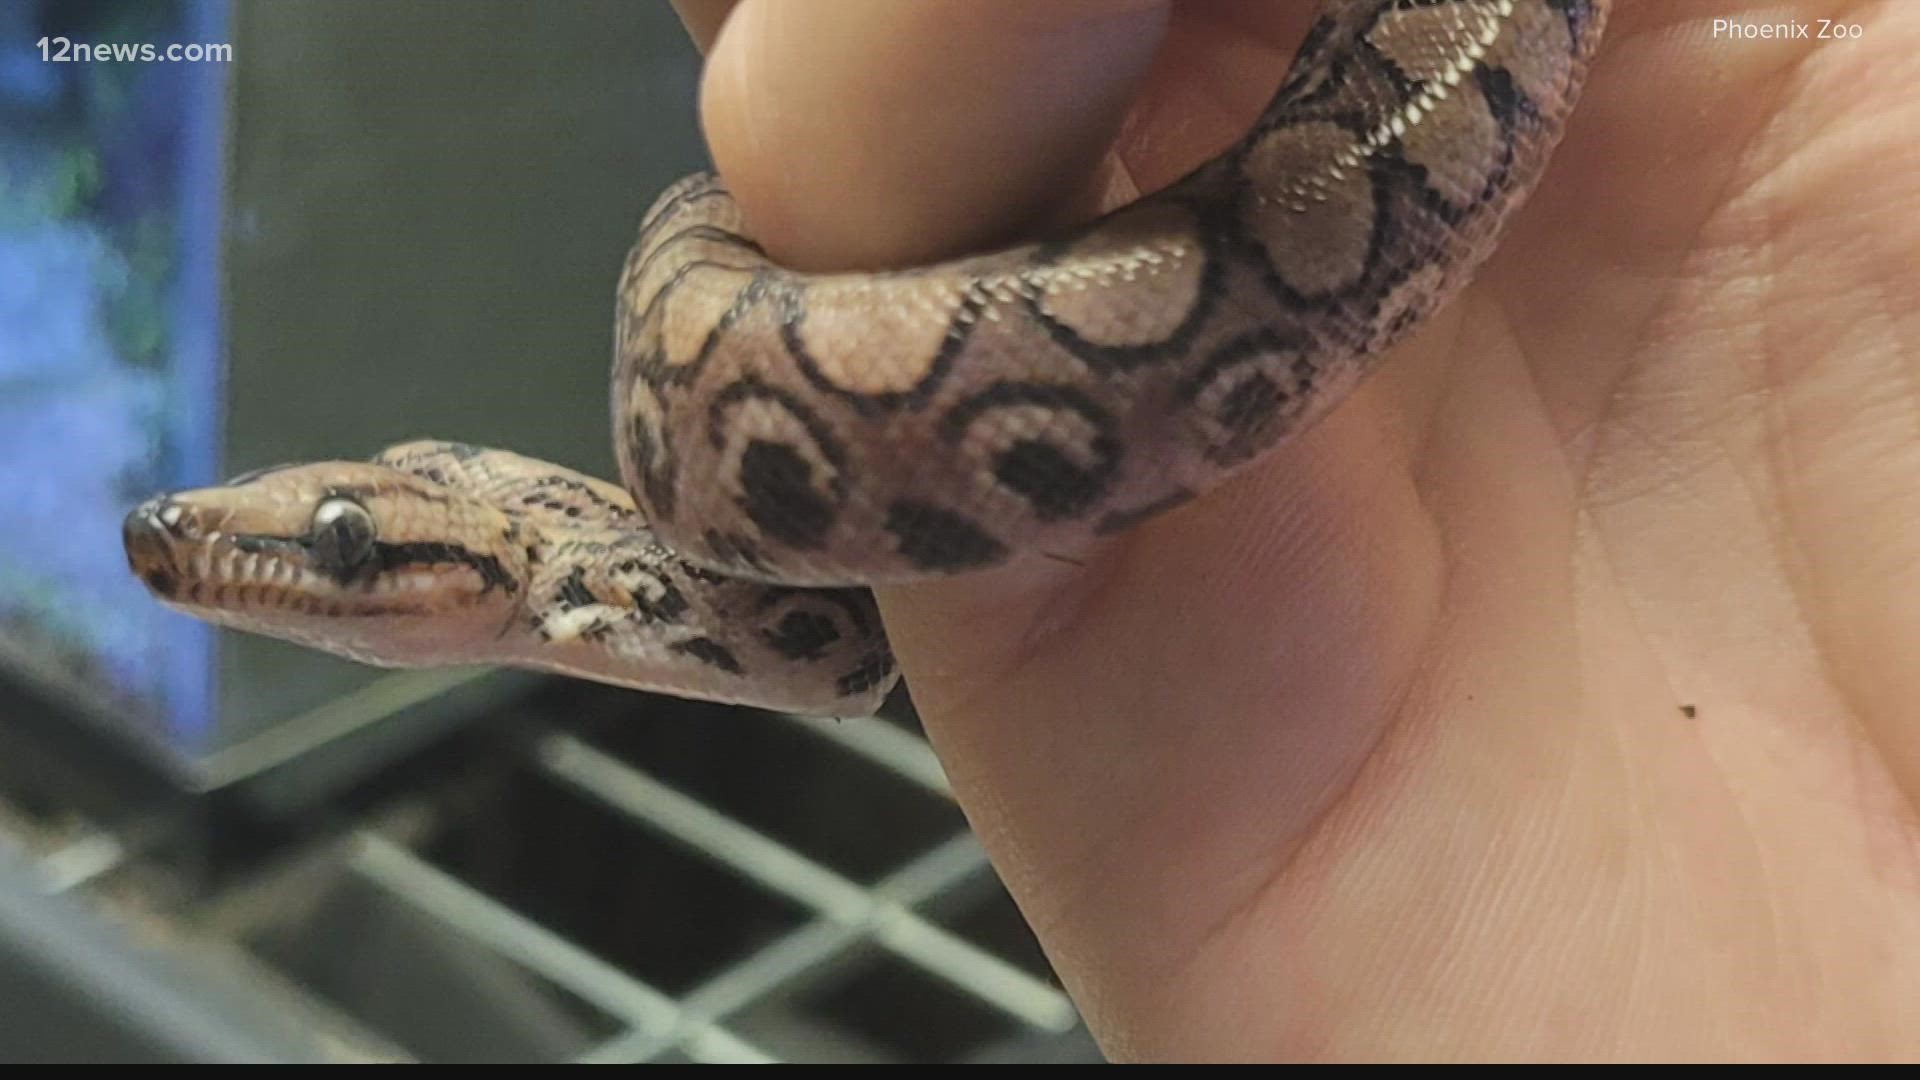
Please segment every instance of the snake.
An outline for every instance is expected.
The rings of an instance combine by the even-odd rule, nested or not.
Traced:
[[[798,273],[777,265],[755,240],[720,175],[704,171],[670,186],[644,214],[616,285],[610,416],[620,484],[490,446],[417,438],[364,458],[259,468],[214,486],[155,495],[131,510],[122,529],[130,569],[159,603],[208,622],[388,668],[477,665],[523,668],[674,696],[810,715],[865,716],[877,711],[901,678],[872,587],[972,573],[1035,556],[1069,559],[1205,494],[1324,417],[1476,274],[1547,169],[1598,49],[1611,0],[1324,0],[1269,102],[1243,137],[1172,184],[1078,226],[978,254],[880,272]]]

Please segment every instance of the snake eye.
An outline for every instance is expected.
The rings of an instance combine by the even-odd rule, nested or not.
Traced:
[[[375,538],[375,525],[371,514],[359,502],[343,497],[331,497],[320,502],[314,511],[308,541],[309,548],[322,564],[335,569],[351,569],[363,563],[372,552]]]

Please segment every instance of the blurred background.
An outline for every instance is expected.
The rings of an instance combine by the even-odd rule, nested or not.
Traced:
[[[505,446],[612,478],[606,399],[615,276],[641,213],[661,187],[705,164],[695,122],[697,58],[666,3],[316,0],[0,0],[0,485],[10,496],[0,546],[0,1059],[132,1061],[1069,1061],[1098,1059],[1038,948],[965,826],[903,693],[874,721],[806,721],[500,671],[381,672],[258,638],[227,635],[163,611],[125,570],[118,522],[145,495],[287,460],[359,456],[422,435]],[[231,46],[198,62],[56,59],[64,46]]]

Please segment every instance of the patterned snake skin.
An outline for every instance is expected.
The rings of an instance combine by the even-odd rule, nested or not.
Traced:
[[[216,487],[153,498],[127,518],[130,566],[163,603],[209,620],[391,667],[475,662],[522,666],[686,696],[813,713],[859,714],[874,710],[898,678],[868,585],[974,571],[1032,553],[1066,556],[1199,495],[1340,403],[1382,352],[1464,285],[1546,166],[1602,33],[1607,0],[1329,0],[1270,104],[1246,138],[1175,185],[1058,239],[926,268],[879,274],[802,276],[767,262],[718,179],[697,175],[666,191],[646,217],[619,283],[612,412],[624,488],[502,451],[431,441],[391,447],[369,463],[325,462],[264,470]]]

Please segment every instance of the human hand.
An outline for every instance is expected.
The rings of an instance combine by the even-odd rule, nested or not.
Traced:
[[[1920,9],[1911,4],[1618,2],[1600,60],[1549,175],[1479,279],[1328,419],[1212,494],[1112,541],[1078,568],[1048,562],[880,593],[919,710],[966,811],[1107,1052],[1117,1058],[1903,1058],[1920,1054],[1920,874],[1913,797],[1920,783],[1920,365]],[[826,4],[678,0],[710,60],[702,108],[717,162],[764,245],[785,263],[811,269],[904,265],[979,248],[1162,186],[1237,136],[1273,90],[1313,5],[1135,0],[840,0]],[[1712,22],[1818,24],[1823,16],[1861,28],[1855,40],[1732,39]]]

